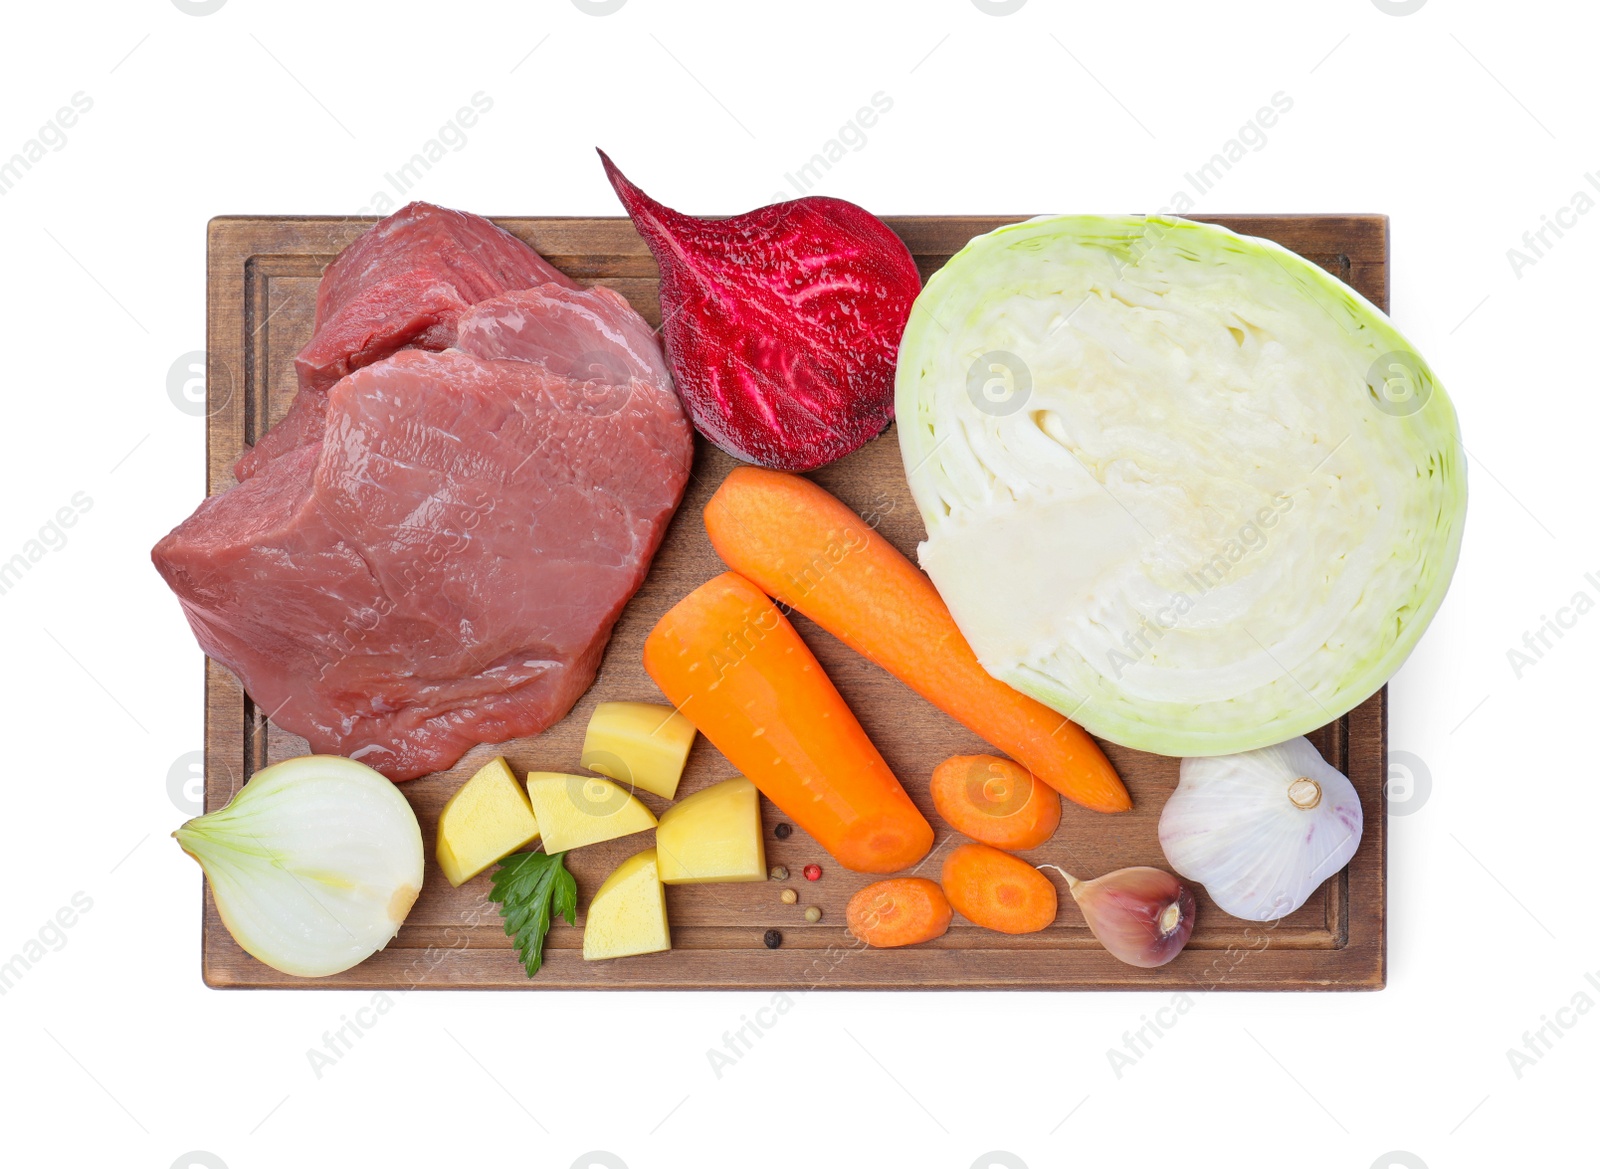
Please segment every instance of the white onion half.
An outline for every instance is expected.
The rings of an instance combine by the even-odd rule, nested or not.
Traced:
[[[187,822],[172,835],[206,872],[222,921],[243,949],[272,968],[293,976],[316,977],[339,973],[363,961],[394,938],[422,887],[424,861],[422,835],[414,812],[394,783],[366,765],[342,757],[320,755],[287,760],[256,773],[225,808]]]

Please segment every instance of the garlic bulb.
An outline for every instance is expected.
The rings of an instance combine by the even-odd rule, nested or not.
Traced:
[[[289,975],[313,977],[335,974],[358,964],[392,940],[417,897],[423,882],[423,843],[416,815],[395,784],[364,764],[336,756],[310,756],[278,763],[255,774],[224,808],[184,823],[172,836],[203,867],[222,921],[243,949],[264,963]]]
[[[1348,778],[1324,761],[1310,741],[1302,737],[1281,744],[1237,754],[1181,760],[1179,785],[1164,807],[1158,832],[1166,859],[1179,874],[1202,884],[1220,909],[1236,917],[1262,922],[1282,918],[1300,907],[1324,880],[1346,866],[1359,845],[1364,820],[1359,798]]]

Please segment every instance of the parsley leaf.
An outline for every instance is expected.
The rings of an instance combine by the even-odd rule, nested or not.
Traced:
[[[541,967],[544,940],[550,926],[552,910],[570,925],[575,923],[577,892],[575,879],[564,867],[564,853],[524,852],[505,857],[493,874],[489,899],[499,904],[507,935],[512,937],[527,974],[531,979]]]

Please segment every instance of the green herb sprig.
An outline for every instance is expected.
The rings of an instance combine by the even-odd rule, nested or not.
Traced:
[[[552,913],[565,919],[569,925],[575,924],[577,897],[576,881],[564,866],[564,853],[523,852],[510,855],[501,861],[492,878],[489,899],[498,904],[507,935],[511,936],[528,976],[533,977],[542,965],[543,944],[551,922]]]

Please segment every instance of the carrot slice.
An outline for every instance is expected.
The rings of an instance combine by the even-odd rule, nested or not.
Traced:
[[[937,883],[925,878],[895,878],[870,884],[857,892],[847,905],[846,918],[850,934],[869,945],[878,948],[890,948],[921,943],[941,936],[947,931],[952,915],[951,906],[944,892]]]
[[[665,615],[646,639],[643,666],[670,701],[759,789],[845,867],[862,872],[893,872],[914,864],[930,850],[934,834],[799,635],[763,592],[736,573],[724,573],[694,590]]]
[[[883,668],[1070,799],[1099,812],[1120,812],[1132,807],[1127,791],[1094,739],[1065,717],[993,677],[983,669],[930,580],[860,517],[814,482],[793,474],[746,466],[731,471],[705,508],[705,524],[713,546],[726,563],[775,598],[798,611]]]
[[[957,846],[945,859],[941,874],[941,885],[955,911],[979,926],[1009,934],[1034,933],[1051,925],[1057,915],[1057,895],[1054,885],[1043,873],[1018,858],[985,844],[970,843]]]
[[[936,810],[953,828],[974,839],[1001,849],[1027,850],[1037,847],[1053,835],[1061,820],[1061,797],[1017,763],[990,755],[967,755],[948,758],[933,771],[931,793]]]

